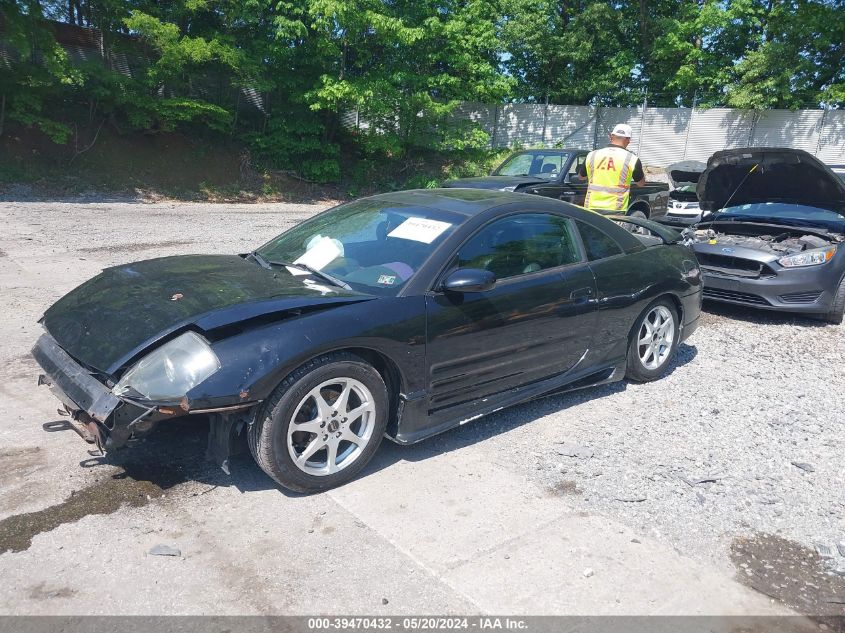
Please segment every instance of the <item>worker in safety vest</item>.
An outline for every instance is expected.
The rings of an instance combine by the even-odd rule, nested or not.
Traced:
[[[642,185],[646,182],[640,159],[626,149],[631,141],[632,131],[631,126],[624,124],[617,124],[610,133],[610,144],[603,148],[595,150],[589,153],[586,160],[586,173],[589,182],[584,205],[587,209],[601,213],[626,213],[628,206],[631,182]]]

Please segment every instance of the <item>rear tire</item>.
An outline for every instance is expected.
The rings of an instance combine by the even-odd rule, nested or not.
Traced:
[[[834,298],[831,306],[831,310],[823,315],[823,319],[829,323],[834,324],[841,324],[843,321],[843,315],[845,315],[845,277],[840,282],[840,283],[834,295]]]
[[[680,333],[678,313],[672,301],[666,297],[651,303],[636,321],[629,344],[627,361],[626,378],[638,382],[648,382],[660,378],[669,367],[677,349]]]
[[[346,483],[365,467],[375,453],[383,437],[388,421],[388,396],[386,386],[379,373],[358,356],[346,352],[317,357],[290,374],[274,391],[262,407],[248,431],[249,448],[256,462],[262,470],[284,487],[297,492],[316,492],[329,489]]]

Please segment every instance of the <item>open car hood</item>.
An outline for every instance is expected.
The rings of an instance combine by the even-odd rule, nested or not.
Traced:
[[[270,271],[235,255],[198,255],[158,258],[110,268],[65,295],[47,310],[42,320],[44,326],[66,352],[89,367],[111,375],[126,363],[158,341],[176,332],[190,328],[205,331],[271,314],[367,300],[373,297],[329,286],[306,283],[283,268]]]
[[[675,189],[682,186],[687,185],[696,184],[699,180],[707,165],[701,161],[689,160],[670,164],[666,169],[667,178],[671,188]]]
[[[725,207],[766,202],[783,202],[799,204],[835,211],[845,216],[845,183],[826,165],[810,154],[802,150],[783,148],[744,148],[716,152],[708,161],[706,169],[698,181],[697,192],[702,210],[716,211]]]

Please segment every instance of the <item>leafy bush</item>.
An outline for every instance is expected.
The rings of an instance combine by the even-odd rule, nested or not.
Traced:
[[[250,133],[245,135],[258,165],[272,169],[289,170],[308,180],[324,183],[340,181],[340,166],[338,160],[340,150],[337,144],[323,142],[324,129],[316,116],[299,116],[293,111],[289,116],[277,115],[271,119],[263,133]]]

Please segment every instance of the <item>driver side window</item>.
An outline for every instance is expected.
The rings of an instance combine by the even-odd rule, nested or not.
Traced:
[[[477,268],[491,271],[500,279],[536,272],[581,261],[581,254],[574,237],[570,221],[560,216],[536,213],[515,215],[495,221],[483,228],[459,250],[457,265],[462,268]]]
[[[569,180],[581,180],[586,178],[586,155],[583,154],[576,157],[576,158],[572,163],[568,171]]]

